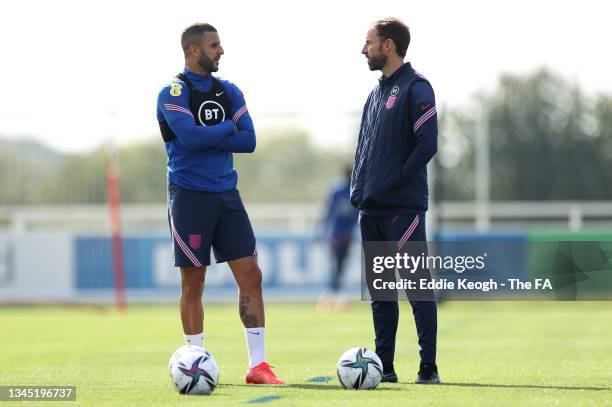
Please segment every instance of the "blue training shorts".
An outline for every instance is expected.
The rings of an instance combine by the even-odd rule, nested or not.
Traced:
[[[210,264],[210,254],[212,246],[217,263],[224,262],[250,256],[256,256],[256,243],[251,224],[238,191],[234,189],[226,192],[200,192],[182,188],[170,182],[168,188],[168,215],[170,231],[173,240],[174,254],[174,266],[179,267],[204,267]]]

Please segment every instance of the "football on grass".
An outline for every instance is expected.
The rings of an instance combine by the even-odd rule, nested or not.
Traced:
[[[208,351],[198,346],[189,345],[179,348],[170,359],[169,366],[172,382],[176,391],[181,394],[200,395],[209,395],[214,391],[218,384],[219,371],[215,359]]]
[[[359,348],[352,348],[343,353],[337,365],[337,376],[342,386],[346,389],[374,389],[380,382],[382,378],[382,363],[376,353],[363,347]]]

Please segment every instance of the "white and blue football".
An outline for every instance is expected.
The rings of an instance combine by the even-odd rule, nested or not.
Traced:
[[[383,370],[381,361],[375,352],[362,347],[358,348],[352,348],[343,353],[338,362],[337,367],[337,376],[344,389],[374,389],[381,382]]]
[[[208,351],[198,346],[189,345],[178,349],[175,356],[171,357],[169,365],[172,382],[176,391],[181,394],[198,395],[208,395],[212,393],[218,385],[219,373],[215,359]]]

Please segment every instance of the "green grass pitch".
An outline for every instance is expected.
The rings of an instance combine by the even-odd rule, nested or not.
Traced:
[[[267,307],[267,355],[276,372],[289,383],[283,387],[255,387],[244,384],[247,357],[244,336],[235,305],[207,305],[205,326],[206,346],[215,356],[220,370],[220,385],[211,396],[181,396],[173,390],[167,371],[168,357],[183,343],[177,305],[132,305],[125,314],[110,309],[51,307],[0,307],[0,385],[77,385],[77,402],[46,402],[41,405],[124,406],[182,406],[255,404],[303,406],[368,405],[376,406],[419,405],[463,405],[467,406],[520,405],[612,405],[612,303],[547,303],[490,302],[473,303],[451,302],[439,307],[438,363],[444,384],[439,386],[420,386],[412,384],[418,368],[416,337],[410,306],[402,303],[395,365],[401,382],[397,384],[382,384],[374,391],[342,390],[335,376],[335,363],[344,350],[357,346],[373,347],[371,315],[367,303],[353,303],[348,312],[321,313],[311,304],[289,304],[269,303]]]

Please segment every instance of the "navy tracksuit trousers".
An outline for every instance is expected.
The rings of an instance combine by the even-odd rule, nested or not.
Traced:
[[[402,242],[413,241],[426,242],[425,219],[425,212],[415,212],[393,215],[360,215],[360,227],[363,242],[374,241]],[[375,334],[376,353],[382,361],[385,372],[392,371],[395,351],[396,336],[399,319],[399,308],[397,300],[393,301],[374,301],[371,304]],[[426,301],[410,300],[417,331],[421,363],[428,364],[435,364],[436,358],[437,312],[435,300]]]

